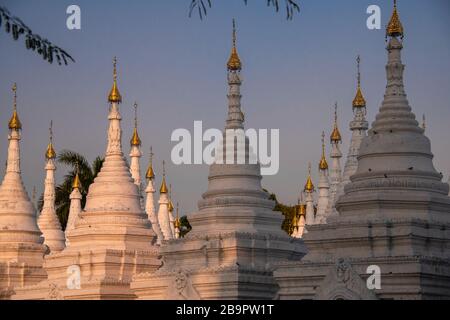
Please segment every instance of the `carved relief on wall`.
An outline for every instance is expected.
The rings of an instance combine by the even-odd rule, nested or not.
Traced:
[[[316,292],[315,299],[320,300],[373,300],[377,298],[374,292],[368,289],[366,283],[352,267],[348,260],[341,258],[337,260],[335,265],[330,268],[329,272]]]
[[[120,153],[121,151],[121,130],[119,121],[113,119],[110,123],[108,131],[108,144],[107,153],[110,154]]]
[[[166,299],[173,300],[201,300],[200,296],[197,291],[193,285],[191,280],[189,274],[181,269],[179,269],[172,278],[170,283],[167,289],[166,295]]]

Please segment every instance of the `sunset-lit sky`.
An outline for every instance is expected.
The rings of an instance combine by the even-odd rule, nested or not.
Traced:
[[[261,0],[252,0],[246,7],[241,0],[215,0],[203,22],[196,16],[188,17],[189,0],[114,1],[60,0],[0,0],[0,4],[22,19],[32,30],[65,49],[76,59],[76,63],[63,67],[47,64],[35,53],[26,50],[23,41],[13,41],[10,35],[0,30],[0,163],[6,162],[8,122],[11,115],[12,101],[11,86],[14,81],[18,83],[18,108],[23,127],[21,148],[23,180],[30,195],[34,185],[42,193],[44,180],[44,154],[48,141],[48,128],[51,118],[54,123],[54,141],[56,150],[68,149],[83,153],[90,161],[105,152],[108,104],[106,98],[112,83],[112,57],[118,56],[119,87],[124,100],[121,106],[124,150],[128,155],[133,123],[133,102],[139,102],[139,129],[145,155],[141,162],[143,174],[147,164],[148,147],[153,145],[158,187],[161,179],[161,161],[166,158],[168,179],[174,189],[174,199],[185,213],[193,211],[207,186],[208,166],[176,166],[170,163],[170,151],[174,145],[169,138],[175,128],[193,129],[194,120],[202,120],[204,128],[223,128],[227,110],[226,64],[231,47],[231,18],[236,17],[238,29],[238,50],[243,63],[242,107],[246,116],[246,127],[280,129],[280,170],[278,175],[264,178],[263,185],[285,202],[294,204],[305,181],[309,161],[315,166],[320,159],[322,129],[329,134],[332,124],[334,102],[338,101],[340,130],[345,138],[342,150],[346,155],[350,136],[348,125],[352,117],[351,103],[355,93],[355,57],[360,53],[362,61],[362,86],[368,105],[368,121],[372,122],[382,100],[386,83],[384,66],[386,62],[384,27],[392,12],[392,0],[298,0],[302,11],[291,21],[286,21],[283,5],[278,15]],[[406,63],[405,83],[409,101],[418,118],[427,117],[427,136],[431,138],[436,168],[447,177],[450,170],[450,2],[446,0],[399,0],[399,11],[406,33],[402,60]],[[383,29],[369,31],[366,26],[366,8],[373,3],[381,7]],[[73,3],[81,7],[82,29],[71,31],[66,28],[66,8]],[[56,178],[61,181],[67,169],[59,166]],[[313,170],[313,178],[317,177],[317,170]]]

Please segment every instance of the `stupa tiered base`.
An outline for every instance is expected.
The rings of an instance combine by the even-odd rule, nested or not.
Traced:
[[[39,284],[16,290],[16,294],[13,298],[18,300],[27,299],[50,299],[81,300],[85,299],[92,300],[135,299],[136,297],[130,289],[130,283],[133,275],[144,272],[155,272],[161,264],[158,258],[158,252],[156,248],[148,251],[105,249],[98,249],[92,248],[92,250],[77,250],[67,249],[60,253],[53,254],[46,257],[44,267],[48,274],[48,278]],[[80,272],[79,283],[77,276],[77,268]]]
[[[90,188],[85,212],[81,213],[75,223],[75,227],[68,234],[69,245],[61,252],[46,256],[44,267],[48,274],[47,280],[35,286],[27,287],[17,291],[13,299],[136,299],[129,287],[132,276],[142,272],[155,272],[161,264],[158,258],[158,247],[154,245],[156,239],[146,215],[141,209],[139,199],[138,188],[132,181],[123,156],[115,154],[107,156],[101,171]],[[78,274],[71,273],[74,267],[79,270],[79,287],[72,285]],[[119,204],[118,199],[122,199]]]
[[[280,261],[299,260],[307,253],[302,240],[289,237],[280,227],[282,222],[282,213],[272,211],[275,203],[268,199],[268,194],[262,190],[260,183],[259,165],[211,165],[208,190],[199,203],[199,211],[189,216],[193,229],[185,238],[163,242],[161,253],[163,265],[155,274],[141,274],[135,277],[131,286],[138,299],[273,299],[276,295],[278,287],[273,277],[274,264]]]
[[[308,233],[303,237],[309,252],[301,262],[289,263],[281,263],[275,272],[275,278],[281,288],[278,294],[280,299],[410,299],[450,299],[450,257],[448,245],[450,239],[449,224],[441,223],[433,223],[424,220],[403,218],[405,219],[371,219],[364,221],[336,221],[323,225],[315,225],[308,228]],[[374,272],[368,272],[369,266],[378,266],[380,269],[381,289],[368,290],[366,281]]]

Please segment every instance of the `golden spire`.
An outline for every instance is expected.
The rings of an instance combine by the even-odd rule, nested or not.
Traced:
[[[80,189],[81,187],[81,183],[79,177],[79,166],[77,162],[76,169],[76,173],[75,177],[73,181],[72,188],[75,189]]]
[[[398,1],[394,0],[394,10],[386,30],[386,38],[387,36],[394,37],[398,37],[400,36],[403,40],[404,34],[404,30],[401,22],[399,16],[397,9],[397,2]]]
[[[322,156],[319,165],[319,169],[322,170],[326,170],[328,169],[328,165],[325,154],[325,134],[326,133],[322,132]]]
[[[292,217],[292,221],[291,223],[293,228],[297,229],[298,231],[300,216],[300,208],[301,206],[300,199],[298,199],[298,203],[294,208],[294,213]]]
[[[137,123],[137,108],[138,106],[136,102],[134,104],[135,119],[134,117],[134,126],[133,135],[130,141],[131,146],[139,146],[141,145],[141,141],[139,135],[138,136]]]
[[[362,93],[361,87],[361,83],[360,64],[360,57],[358,54],[357,61],[357,77],[358,83],[357,92],[355,97],[353,101],[353,108],[357,108],[364,107],[366,106],[366,102]]]
[[[154,179],[155,177],[154,171],[152,165],[153,155],[154,155],[152,151],[152,147],[150,147],[150,156],[149,165],[147,169],[146,176],[147,179]]]
[[[312,181],[311,176],[311,165],[309,162],[309,172],[307,181],[304,188],[304,191],[309,193],[314,192],[315,188]]]
[[[330,137],[331,143],[338,143],[342,141],[342,138],[338,128],[337,119],[338,119],[337,112],[337,101],[335,104],[335,115],[334,128]]]
[[[113,85],[109,95],[108,100],[111,103],[120,103],[122,102],[122,98],[119,92],[117,84],[117,68],[116,70],[117,65],[117,61],[116,57],[114,57],[113,62]]]
[[[300,206],[300,216],[306,216],[306,204],[302,203]]]
[[[179,205],[177,201],[176,208],[176,218],[174,222],[174,226],[176,229],[180,229],[181,225],[181,222],[179,216]]]
[[[240,71],[242,67],[242,65],[239,56],[237,52],[236,43],[236,30],[235,21],[233,18],[233,31],[232,35],[233,45],[230,57],[227,64],[227,67],[229,71]]]
[[[299,226],[298,221],[298,217],[296,213],[295,213],[292,218],[292,222],[291,223],[292,225],[292,229],[298,229]]]
[[[306,205],[303,201],[303,193],[301,193],[301,198],[298,200],[300,200],[299,207],[299,212],[300,216],[306,216]]]
[[[12,88],[14,100],[13,98],[13,114],[9,122],[9,129],[14,130],[18,130],[22,129],[22,125],[19,119],[17,111],[17,87],[16,83],[14,83]]]
[[[169,212],[173,212],[174,208],[172,200],[172,186],[170,183],[169,188],[169,203],[168,208]]]
[[[45,156],[47,160],[51,159],[55,159],[56,157],[56,153],[53,147],[53,138],[52,123],[53,123],[51,120],[49,129],[50,137],[50,138],[46,153],[45,152]]]
[[[425,132],[426,130],[426,118],[425,114],[423,114],[422,121],[422,128]]]
[[[163,176],[162,183],[160,189],[160,193],[163,194],[168,193],[168,191],[165,178],[165,161],[163,161]]]

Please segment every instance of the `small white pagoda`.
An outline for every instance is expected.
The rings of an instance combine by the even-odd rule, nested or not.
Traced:
[[[20,162],[20,145],[22,125],[17,112],[17,87],[14,83],[13,88],[14,97],[13,114],[9,122],[8,150],[6,172],[0,188],[0,299],[10,299],[17,289],[34,284],[46,278],[46,274],[43,268],[43,255],[50,251],[44,244],[44,239],[37,223],[37,217],[35,209],[29,198],[22,181]]]

